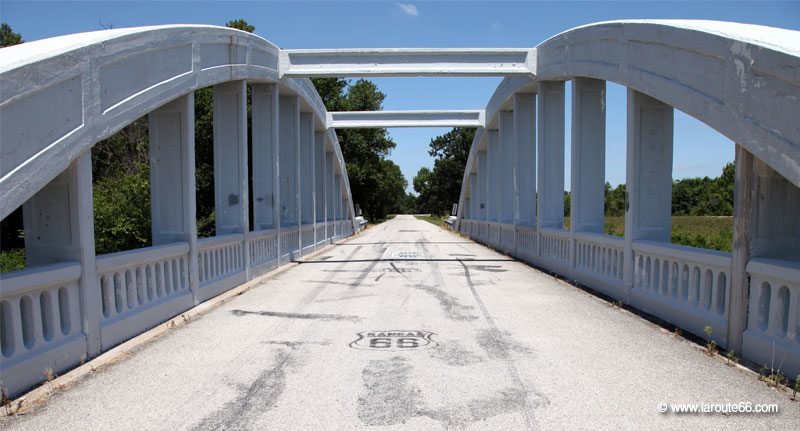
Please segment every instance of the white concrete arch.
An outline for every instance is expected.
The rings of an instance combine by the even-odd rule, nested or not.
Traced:
[[[69,166],[71,162],[97,142],[111,135],[136,119],[196,89],[230,81],[278,82],[278,48],[264,39],[243,31],[213,26],[159,26],[101,31],[37,41],[3,49],[0,72],[3,85],[0,89],[0,116],[2,135],[0,139],[0,194],[0,216],[6,216]],[[291,79],[281,80],[282,86],[297,94],[307,109],[312,112],[320,129],[325,129],[326,110],[309,79]],[[344,167],[337,144],[337,161]]]
[[[800,90],[800,32],[756,25],[710,21],[674,20],[642,20],[638,21],[613,21],[587,25],[566,31],[538,45],[536,74],[539,80],[560,80],[583,77],[612,81],[653,97],[698,119],[745,148],[786,178],[796,186],[800,185],[800,102],[797,98]]]

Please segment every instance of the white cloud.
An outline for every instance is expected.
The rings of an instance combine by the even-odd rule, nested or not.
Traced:
[[[395,3],[398,8],[404,13],[409,16],[418,16],[419,12],[416,6],[412,4],[402,3]]]

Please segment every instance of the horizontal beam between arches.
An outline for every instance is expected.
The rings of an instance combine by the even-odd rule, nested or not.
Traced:
[[[403,127],[483,127],[485,123],[485,115],[483,110],[411,110],[407,111],[351,111],[327,112],[327,128],[380,128]]]
[[[533,75],[536,67],[536,52],[534,48],[510,48],[476,49],[470,48],[448,49],[392,48],[375,48],[367,49],[281,50],[280,55],[280,76],[303,77],[348,77],[371,76],[488,76]]]

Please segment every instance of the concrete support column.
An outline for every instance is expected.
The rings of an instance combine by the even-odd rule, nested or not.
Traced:
[[[514,176],[516,183],[516,199],[515,224],[529,226],[536,225],[536,151],[535,138],[536,96],[532,93],[519,93],[514,95],[514,132],[516,153],[514,157]]]
[[[66,261],[78,261],[81,265],[81,278],[79,282],[82,330],[87,340],[87,354],[91,357],[97,355],[101,350],[100,331],[100,289],[97,281],[95,256],[91,152],[86,151],[73,162],[69,168],[50,182],[23,205],[26,264],[30,267]]]
[[[190,93],[153,111],[149,115],[150,175],[152,238],[153,245],[169,244],[180,241],[187,241],[190,247],[189,258],[189,279],[195,305],[198,301],[199,284],[196,215],[194,124],[194,94]]]
[[[277,228],[278,212],[278,163],[278,119],[278,88],[276,84],[252,84],[251,88],[252,98],[252,114],[253,122],[252,127],[253,207],[254,230],[263,229]]]
[[[626,200],[624,282],[628,291],[632,288],[634,271],[633,242],[639,240],[670,242],[673,145],[673,131],[674,111],[671,106],[637,91],[628,88],[627,109],[627,125]]]
[[[478,214],[478,218],[483,221],[488,221],[488,205],[489,207],[488,198],[488,156],[487,151],[478,151],[478,162],[477,187],[479,198],[478,206],[479,210]]]
[[[564,158],[565,154],[564,139],[565,120],[564,105],[564,82],[556,81],[545,81],[539,83],[539,94],[540,104],[539,109],[538,176],[537,223],[540,228],[563,228],[564,192]]]
[[[338,222],[343,219],[342,193],[342,185],[341,174],[337,172],[335,175],[334,186],[334,202],[336,210],[335,211],[335,218]],[[337,234],[341,234],[341,232],[337,232]]]
[[[758,192],[755,177],[755,160],[752,154],[737,144],[735,150],[735,165],[732,254],[731,265],[731,288],[727,305],[729,310],[727,339],[728,348],[740,355],[742,350],[742,335],[747,327],[749,279],[746,268],[751,257],[753,229]]]
[[[216,236],[232,233],[244,233],[243,251],[245,267],[248,280],[250,271],[249,236],[249,205],[247,119],[247,85],[244,80],[214,85],[213,108],[215,207]]]
[[[469,218],[473,220],[478,219],[478,209],[480,201],[480,196],[477,178],[477,174],[469,174],[470,188],[470,196],[471,194],[470,205]]]
[[[335,189],[334,170],[334,166],[333,162],[334,158],[334,153],[326,151],[325,155],[326,175],[326,219],[328,223],[335,221],[335,204],[334,195]],[[335,223],[333,227],[327,231],[327,238],[329,239],[335,236]]]
[[[314,220],[314,211],[315,207],[314,203],[313,188],[315,183],[314,172],[314,152],[315,140],[314,119],[313,114],[303,112],[300,116],[300,149],[299,153],[300,165],[299,169],[300,189],[300,203],[301,215],[300,219],[303,225],[313,224]]]
[[[502,171],[502,161],[501,152],[499,146],[499,134],[497,130],[487,130],[487,149],[488,165],[487,170],[488,192],[488,217],[489,221],[498,222],[500,218],[500,211]]]
[[[517,193],[516,186],[515,169],[514,171],[516,149],[515,148],[516,141],[514,131],[514,115],[512,111],[499,111],[499,123],[498,138],[500,150],[500,170],[498,173],[498,178],[500,182],[499,198],[500,202],[499,208],[499,219],[500,223],[510,224],[514,223],[514,216],[517,211],[516,204],[516,197]]]
[[[584,232],[603,233],[604,223],[605,161],[605,81],[585,78],[574,78],[572,88],[571,179],[571,232]]]
[[[215,209],[216,231],[218,235],[247,231],[248,218],[247,133],[246,84],[243,80],[214,86],[213,109],[214,153]]]
[[[320,238],[324,236],[326,216],[325,211],[325,182],[326,174],[325,170],[326,140],[325,132],[315,132],[314,155],[315,186],[314,191],[315,214],[314,221],[315,219],[314,238],[315,244],[319,242]]]
[[[279,112],[279,138],[280,164],[279,168],[280,176],[280,220],[281,226],[297,226],[299,219],[299,183],[296,179],[299,175],[298,168],[298,153],[300,138],[300,104],[297,96],[280,96],[279,101],[280,105]]]

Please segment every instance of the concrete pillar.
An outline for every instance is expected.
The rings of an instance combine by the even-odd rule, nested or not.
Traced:
[[[221,235],[238,232],[247,232],[248,214],[247,133],[246,84],[243,80],[214,85],[213,108],[214,155],[215,212],[216,234]]]
[[[314,188],[315,219],[314,235],[315,249],[317,244],[323,238],[325,238],[325,222],[326,218],[325,203],[325,157],[326,139],[325,132],[315,132],[314,157],[315,185]]]
[[[499,145],[499,134],[497,130],[487,130],[487,148],[488,166],[487,170],[488,192],[488,221],[498,222],[500,217],[501,185],[502,175],[501,166],[502,160]]]
[[[564,139],[565,122],[564,103],[565,94],[563,81],[545,81],[539,83],[539,115],[538,119],[539,127],[538,158],[538,208],[537,221],[538,227],[563,229],[564,191],[564,158],[565,154]]]
[[[314,118],[313,114],[303,112],[300,116],[300,149],[299,153],[300,165],[299,169],[300,189],[300,193],[301,197],[300,202],[301,215],[300,219],[303,225],[314,224],[314,212],[315,206],[314,202],[313,189],[315,183],[314,172],[314,151],[315,141]]]
[[[278,88],[276,84],[251,84],[253,122],[252,126],[253,206],[254,229],[268,229],[277,227],[278,209],[276,204],[280,201],[276,198],[278,190],[278,127]]]
[[[754,217],[751,236],[751,257],[760,257],[795,262],[800,262],[800,189],[759,159],[754,159],[754,177],[757,199],[754,203]]]
[[[514,159],[514,176],[516,183],[516,202],[515,224],[530,226],[536,225],[536,159],[535,128],[536,96],[532,93],[519,93],[514,95],[514,129],[516,153]]]
[[[341,174],[337,172],[335,175],[334,186],[334,202],[336,210],[335,211],[335,220],[343,220],[342,191],[342,185]],[[337,234],[341,234],[341,232],[337,232]]]
[[[500,170],[497,175],[500,181],[499,200],[499,219],[500,223],[510,224],[514,223],[514,215],[517,210],[515,206],[517,193],[516,186],[516,179],[514,175],[515,155],[516,151],[515,147],[516,141],[514,133],[514,115],[512,111],[499,111],[499,122],[498,139],[500,150]]]
[[[90,357],[98,354],[101,348],[100,333],[100,303],[101,295],[96,276],[91,153],[87,150],[73,162],[69,168],[50,182],[23,205],[23,217],[25,241],[26,265],[31,267],[66,261],[78,261],[81,265],[81,278],[79,282],[82,323],[82,330],[87,339],[87,352]]]
[[[187,241],[190,247],[189,260],[189,280],[195,304],[198,303],[199,273],[198,275],[196,214],[194,124],[194,94],[190,93],[153,111],[149,115],[150,175],[152,239],[153,245],[169,244],[180,241]]]
[[[584,232],[603,233],[604,224],[605,162],[605,81],[586,78],[575,78],[572,82],[571,183],[571,232]]]
[[[755,220],[755,209],[758,193],[755,177],[755,159],[752,154],[739,145],[735,146],[735,177],[733,219],[733,234],[731,262],[731,289],[728,299],[729,321],[727,334],[728,348],[740,355],[742,350],[742,335],[747,327],[749,280],[746,268],[751,256],[752,248],[753,224]]]
[[[479,207],[478,218],[483,221],[487,221],[488,219],[488,174],[488,156],[487,151],[478,151],[478,162],[477,187],[479,198],[478,209]]]
[[[335,221],[335,204],[334,195],[335,191],[334,168],[333,160],[335,156],[333,152],[326,152],[325,154],[326,176],[326,216],[327,222]],[[334,227],[327,232],[327,238],[335,237],[335,224]]]
[[[315,212],[315,221],[318,223],[324,223],[325,219],[325,157],[326,139],[325,132],[317,132],[315,135],[314,158],[315,184],[314,194]]]
[[[297,180],[298,174],[298,153],[300,138],[300,104],[297,96],[279,96],[279,141],[280,163],[279,167],[280,179],[280,220],[281,226],[297,226],[299,214],[299,184]]]
[[[474,220],[478,218],[478,208],[480,204],[480,196],[477,178],[478,178],[477,174],[469,174],[470,188],[470,196],[471,194],[470,205],[469,218]]]
[[[624,279],[627,290],[632,288],[634,271],[633,242],[640,239],[670,243],[673,145],[673,130],[674,112],[671,106],[637,91],[628,88],[627,109],[627,127],[626,198]]]

